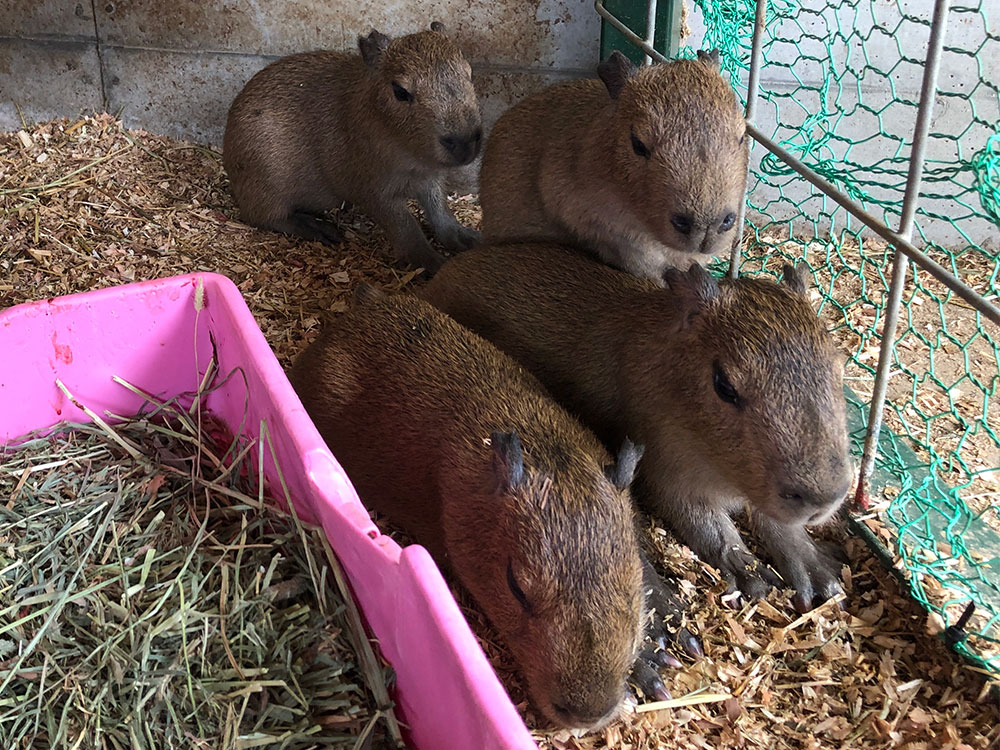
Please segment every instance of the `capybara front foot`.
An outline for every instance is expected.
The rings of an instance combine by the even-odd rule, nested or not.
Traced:
[[[658,663],[647,654],[647,650],[644,650],[637,659],[632,669],[630,680],[639,693],[653,700],[670,700],[671,696],[660,675],[657,667]]]
[[[826,542],[817,543],[804,526],[783,524],[766,517],[757,516],[757,534],[774,563],[786,586],[794,589],[793,604],[797,611],[803,613],[843,592],[840,578],[841,568],[847,561],[845,552],[837,546]]]
[[[647,620],[643,646],[632,669],[631,682],[641,693],[654,700],[667,700],[670,696],[659,673],[659,668],[680,668],[683,664],[674,652],[679,650],[694,659],[704,656],[700,641],[687,627],[682,626],[683,612],[679,588],[674,580],[661,577],[643,554],[643,578],[647,607]]]
[[[799,550],[800,557],[785,560],[785,565],[779,566],[779,571],[788,583],[795,591],[792,601],[795,608],[799,613],[804,613],[843,592],[840,576],[842,563],[838,556],[813,543],[809,547]]]
[[[687,627],[681,627],[672,632],[661,624],[661,632],[654,637],[652,632],[655,628],[650,625],[644,645],[633,666],[631,674],[631,683],[640,693],[653,700],[669,700],[671,696],[665,685],[659,672],[661,668],[677,669],[683,666],[681,661],[674,653],[678,648],[690,657],[696,659],[704,656],[700,641]]]
[[[482,237],[479,231],[463,225],[456,223],[436,235],[443,247],[450,253],[458,253],[469,249],[481,243]]]
[[[401,263],[410,265],[415,268],[424,268],[424,275],[428,278],[433,277],[445,261],[444,257],[439,253],[424,239],[423,242],[417,243],[409,248],[395,253],[396,260]]]
[[[718,567],[727,583],[727,593],[739,592],[743,600],[754,601],[766,597],[771,590],[782,586],[781,578],[765,563],[745,549],[734,547],[724,553]]]

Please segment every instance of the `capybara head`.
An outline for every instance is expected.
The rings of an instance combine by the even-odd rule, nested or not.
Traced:
[[[374,29],[368,36],[358,38],[361,55],[374,80],[376,108],[382,120],[416,158],[437,166],[450,167],[471,163],[478,155],[482,141],[481,115],[471,76],[471,68],[459,48],[444,32],[444,26],[436,21],[429,30],[408,35],[392,40]]]
[[[672,268],[663,275],[679,314],[674,320],[678,329],[671,362],[661,365],[684,376],[673,378],[668,409],[701,446],[700,455],[709,456],[719,474],[758,510],[784,523],[818,524],[828,519],[843,502],[851,482],[842,378],[843,360],[808,301],[805,274],[786,265],[782,283],[757,278],[717,281],[699,265],[684,272]]]
[[[573,728],[594,728],[617,716],[624,699],[626,680],[642,638],[645,607],[642,589],[642,573],[628,489],[639,453],[627,442],[615,464],[604,470],[588,454],[560,437],[557,425],[538,425],[547,434],[532,442],[513,432],[494,432],[483,449],[491,453],[494,481],[464,507],[470,512],[448,514],[443,520],[447,547],[456,571],[510,647],[522,669],[533,702],[550,721]],[[492,509],[488,514],[475,508],[480,501]]]
[[[651,235],[673,250],[714,256],[727,252],[733,244],[738,214],[745,194],[748,147],[745,135],[745,123],[735,94],[719,72],[718,55],[699,52],[697,60],[684,59],[638,68],[618,51],[597,67],[616,108],[607,137],[613,140],[614,161],[609,166],[615,186]]]

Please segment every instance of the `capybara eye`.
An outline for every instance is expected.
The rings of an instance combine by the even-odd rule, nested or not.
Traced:
[[[647,146],[638,138],[633,134],[630,135],[632,147],[635,153],[640,156],[647,159],[651,156],[651,152]]]
[[[720,366],[716,361],[713,366],[713,385],[716,392],[720,399],[735,406],[739,406],[739,396],[736,390]]]
[[[413,102],[413,95],[407,90],[395,82],[392,82],[392,88],[396,99],[402,102]]]
[[[674,215],[671,219],[671,223],[678,232],[683,235],[689,235],[692,229],[692,221],[690,217],[686,215]]]
[[[527,614],[531,612],[531,606],[524,592],[519,585],[514,575],[511,561],[509,559],[507,569],[507,583],[512,593]]]
[[[724,218],[720,225],[720,231],[727,231],[732,228],[735,223],[736,217],[735,213],[729,212]]]

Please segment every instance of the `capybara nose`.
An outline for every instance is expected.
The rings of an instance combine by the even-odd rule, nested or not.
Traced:
[[[482,131],[478,128],[471,133],[463,135],[452,134],[440,137],[439,141],[444,149],[450,154],[457,165],[467,164],[476,158],[479,151],[482,139]]]
[[[799,485],[787,485],[781,488],[779,492],[781,498],[786,501],[801,506],[805,509],[815,509],[819,512],[814,513],[813,517],[826,516],[831,506],[839,505],[844,499],[850,487],[851,481],[850,475],[846,475],[834,485],[826,486],[821,489]]]
[[[585,703],[569,699],[562,703],[553,703],[552,707],[561,720],[569,727],[588,728],[600,724],[609,718],[617,709],[621,701],[620,697],[616,697],[601,706],[592,705],[589,701]]]

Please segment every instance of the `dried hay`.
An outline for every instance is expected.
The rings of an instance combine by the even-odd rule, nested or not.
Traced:
[[[265,506],[246,458],[258,445],[232,439],[217,446],[207,436],[222,433],[208,415],[170,403],[112,428],[102,419],[28,441],[0,453],[0,524],[0,746],[14,748],[82,747],[87,748],[355,748],[388,747],[384,723],[399,736],[387,699],[386,674],[375,658],[336,561],[321,530],[304,528],[295,517]]]
[[[936,636],[937,628],[860,541],[829,530],[842,541],[851,561],[843,612],[833,603],[800,618],[780,592],[763,602],[732,610],[723,602],[716,574],[654,527],[663,566],[682,578],[690,608],[689,622],[701,634],[707,658],[664,675],[678,704],[647,706],[601,732],[578,738],[565,731],[539,730],[534,733],[543,750],[573,748],[629,750],[660,748],[906,748],[910,750],[961,750],[1000,747],[1000,713],[983,678],[959,662]],[[217,151],[123,128],[114,119],[104,115],[72,122],[58,121],[27,129],[25,143],[15,133],[0,137],[0,232],[1,305],[129,281],[197,270],[221,271],[237,283],[279,358],[286,363],[314,336],[323,315],[345,309],[352,289],[362,280],[393,290],[413,286],[413,274],[392,267],[383,259],[384,236],[363,217],[345,210],[336,217],[348,231],[346,243],[333,249],[251,229],[237,222]],[[486,652],[531,727],[540,725],[520,686],[512,660],[465,594],[456,593]],[[465,197],[452,203],[464,224],[478,224],[478,207]]]

